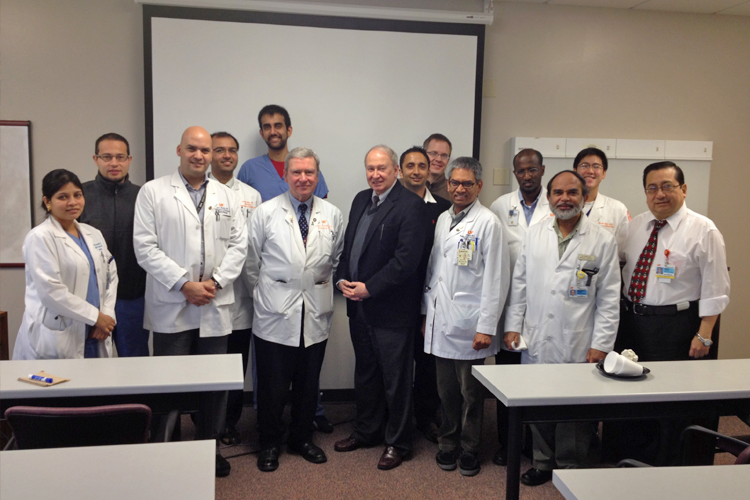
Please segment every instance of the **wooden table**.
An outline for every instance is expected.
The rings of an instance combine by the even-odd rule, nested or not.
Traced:
[[[747,413],[750,409],[750,359],[729,360],[677,361],[642,363],[652,371],[644,380],[616,380],[601,375],[594,364],[501,365],[474,366],[472,372],[508,409],[509,425],[506,499],[517,500],[519,496],[522,423],[527,423],[657,418],[690,415],[697,417],[712,417]]]
[[[209,500],[215,498],[215,442],[211,440],[181,442],[27,450],[16,450],[0,452],[0,497],[4,500],[38,499],[45,500],[118,500],[122,499],[155,500],[171,499],[190,500]]]

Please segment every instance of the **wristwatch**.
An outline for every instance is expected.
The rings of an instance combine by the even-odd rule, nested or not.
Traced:
[[[698,333],[695,334],[695,335],[700,341],[704,346],[709,347],[713,344],[713,341],[711,339],[707,339],[703,337]]]
[[[222,290],[222,287],[216,279],[212,277],[213,278],[211,278],[215,285],[218,290]]]

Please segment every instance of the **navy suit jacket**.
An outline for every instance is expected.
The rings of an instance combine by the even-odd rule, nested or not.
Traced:
[[[366,234],[362,252],[358,264],[358,281],[364,283],[371,297],[361,302],[367,325],[383,328],[400,328],[413,327],[420,314],[420,302],[415,298],[420,297],[423,285],[420,281],[418,269],[423,252],[426,233],[424,222],[426,217],[424,201],[396,181],[390,193],[374,215]],[[358,224],[365,211],[369,209],[373,193],[372,188],[359,192],[353,200],[346,231],[344,247],[335,278],[336,282],[342,279],[352,281],[349,270],[352,246]],[[347,300],[347,315],[351,318],[356,316],[358,302]]]

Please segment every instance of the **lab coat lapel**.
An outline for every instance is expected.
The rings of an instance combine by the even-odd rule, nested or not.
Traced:
[[[289,194],[285,194],[284,200],[281,208],[285,211],[285,220],[289,227],[292,241],[295,249],[303,261],[305,257],[305,247],[302,238],[297,215],[289,198]],[[308,239],[309,235],[310,231],[308,231]],[[308,226],[310,226],[309,221],[308,222]]]
[[[84,261],[88,266],[88,259],[84,252],[73,240],[54,217],[50,215],[47,220],[55,229],[54,234],[56,238],[60,238],[65,246],[73,250],[76,255]],[[78,229],[79,237],[82,236],[79,223],[75,222],[76,229]],[[83,241],[87,241],[86,235]]]
[[[587,232],[589,228],[588,226],[589,222],[584,213],[581,218],[581,222],[579,226],[578,231],[573,236],[570,241],[566,250],[560,260],[561,262],[566,260],[573,254],[578,252],[578,248],[580,245],[582,236]],[[553,230],[554,233],[554,227]]]
[[[320,205],[319,200],[315,197],[313,197],[313,204],[311,214],[308,223],[309,229],[308,233],[307,246],[309,248],[314,248],[311,246],[316,244],[316,240],[320,237],[318,226],[323,223],[323,215],[320,209]]]
[[[196,208],[178,171],[172,175],[171,184],[175,189],[175,198],[183,204],[188,212],[192,215],[193,218],[200,222]],[[209,194],[207,191],[207,202]],[[205,188],[208,189],[208,184]]]

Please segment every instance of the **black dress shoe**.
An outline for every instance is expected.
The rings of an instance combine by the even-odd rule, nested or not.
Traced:
[[[308,441],[298,445],[288,445],[288,451],[299,455],[309,462],[316,464],[321,464],[326,462],[327,458],[322,449],[310,441]]]
[[[500,446],[495,454],[492,459],[493,463],[499,466],[507,466],[507,450],[502,444]]]
[[[525,472],[520,478],[522,483],[528,486],[537,486],[546,483],[552,479],[552,471],[545,471],[536,469],[532,467]]]
[[[228,445],[234,445],[241,444],[241,438],[238,432],[235,427],[231,426],[226,428],[225,431],[220,439],[223,444]]]
[[[313,428],[317,431],[329,434],[334,432],[334,428],[333,424],[329,421],[325,415],[314,416],[313,424]]]
[[[230,474],[231,466],[227,459],[221,455],[217,453],[216,456],[216,468],[215,473],[216,477],[225,477]]]
[[[337,441],[334,445],[334,450],[338,452],[348,452],[353,451],[365,446],[365,444],[355,438],[351,436],[350,437]]]
[[[259,470],[265,472],[270,472],[274,471],[278,468],[279,464],[278,460],[280,452],[279,447],[271,447],[261,450],[261,451],[257,460],[257,465]]]

